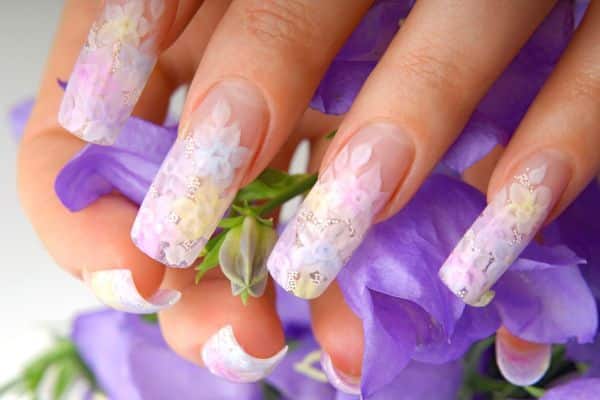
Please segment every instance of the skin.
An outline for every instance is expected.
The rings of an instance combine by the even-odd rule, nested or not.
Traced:
[[[265,97],[271,117],[266,138],[245,179],[249,182],[268,165],[285,168],[299,139],[311,139],[315,156],[311,161],[312,170],[322,169],[361,126],[373,121],[389,121],[402,128],[414,143],[415,153],[410,169],[390,200],[377,217],[380,221],[394,214],[405,205],[460,132],[481,98],[554,5],[553,1],[524,2],[517,0],[499,3],[470,0],[457,5],[447,0],[419,1],[364,86],[346,117],[329,117],[306,109],[311,96],[332,58],[368,8],[370,2],[339,0],[326,2],[237,0],[233,2],[180,0],[174,16],[162,33],[160,59],[133,114],[160,124],[165,115],[169,97],[178,86],[191,84],[182,116],[184,120],[209,89],[225,76],[243,77],[256,85]],[[226,322],[232,324],[242,348],[255,357],[270,357],[285,345],[282,327],[274,307],[274,292],[272,283],[263,298],[251,298],[247,307],[231,296],[229,282],[214,270],[197,285],[193,284],[194,271],[166,269],[140,252],[128,238],[137,208],[118,193],[105,196],[81,212],[69,213],[56,198],[53,188],[54,178],[60,169],[84,144],[59,126],[56,119],[62,94],[55,82],[56,77],[67,78],[101,4],[97,2],[67,1],[45,71],[35,106],[19,153],[19,188],[22,204],[43,243],[59,265],[79,279],[83,273],[110,268],[130,268],[139,291],[147,297],[161,285],[182,291],[183,299],[170,309],[160,313],[161,328],[169,345],[183,357],[197,364],[203,343]],[[486,174],[467,174],[490,198],[507,182],[521,161],[541,149],[557,149],[572,169],[570,180],[547,221],[557,216],[593,178],[600,167],[600,2],[594,2],[564,55],[505,150],[498,149],[484,164],[491,177],[487,186]],[[332,358],[334,366],[348,375],[360,376],[363,341],[361,323],[348,308],[337,285],[332,285],[323,296],[311,302],[314,332],[322,347]],[[340,132],[331,143],[318,139],[339,125]]]

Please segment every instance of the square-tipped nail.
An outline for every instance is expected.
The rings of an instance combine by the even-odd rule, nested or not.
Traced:
[[[89,33],[86,43],[81,51],[69,80],[59,112],[59,121],[62,126],[85,141],[106,145],[114,143],[122,127],[132,111],[148,79],[156,61],[156,37],[164,7],[163,0],[135,0],[123,2],[107,1],[100,16],[94,23]]]
[[[244,383],[255,382],[260,380],[269,375],[274,368],[282,361],[286,354],[288,349],[286,346],[273,356],[268,358],[257,358],[250,355],[240,346],[236,339],[231,325],[226,325],[209,338],[202,350],[202,359],[204,364],[214,375],[219,376],[233,382]]]
[[[412,148],[401,131],[388,124],[374,124],[362,129],[339,151],[308,195],[294,219],[289,223],[276,245],[267,263],[271,275],[283,288],[302,298],[315,298],[322,294],[351,256],[372,224],[374,217],[400,183],[412,158]]]
[[[182,125],[179,136],[163,163],[140,208],[132,229],[132,238],[138,247],[152,258],[174,267],[186,267],[193,263],[216,228],[220,220],[232,202],[251,160],[259,145],[266,126],[266,106],[257,90],[245,82],[234,81],[220,84],[211,90],[197,109],[193,111],[189,121]]]
[[[496,195],[478,218],[468,230],[440,269],[439,276],[449,289],[466,303],[475,306],[485,306],[493,299],[493,292],[489,289],[506,271],[533,238],[547,217],[557,199],[566,186],[570,170],[564,161],[551,152],[546,152],[538,155],[524,164],[519,171]]]
[[[141,296],[136,287],[132,277],[131,271],[127,269],[114,269],[109,270],[98,271],[84,274],[84,280],[91,290],[101,302],[110,307],[120,311],[138,314],[144,314],[155,313],[159,311],[172,306],[180,300],[182,294],[176,290],[160,289],[148,300]]]

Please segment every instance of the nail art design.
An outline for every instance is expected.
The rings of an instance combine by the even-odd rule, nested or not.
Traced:
[[[321,356],[321,366],[327,377],[330,384],[335,388],[345,393],[353,395],[361,395],[360,384],[360,377],[353,377],[336,370],[332,363],[330,356],[326,353],[322,351]]]
[[[545,344],[529,342],[512,335],[505,327],[501,327],[497,332],[495,345],[496,353],[496,362],[503,376],[510,382],[515,385],[522,386],[526,386],[534,384],[542,378],[550,366],[552,348],[550,344]]]
[[[85,141],[105,145],[114,143],[122,127],[132,111],[148,79],[156,61],[156,40],[158,23],[164,9],[163,0],[140,0],[114,1],[107,2],[99,18],[94,23],[69,79],[59,113],[59,121],[62,126]]]
[[[475,306],[485,306],[493,299],[493,292],[488,290],[505,272],[531,240],[547,216],[553,203],[551,190],[543,183],[547,174],[547,164],[544,163],[534,168],[526,168],[522,173],[515,176],[512,182],[502,189],[465,234],[446,261],[440,270],[439,275],[443,282],[459,297],[466,303]]]
[[[318,297],[332,281],[360,243],[367,230],[371,226],[373,217],[382,205],[383,195],[380,162],[373,157],[372,144],[362,143],[354,146],[345,146],[322,175],[301,206],[299,212],[286,228],[276,245],[267,263],[268,269],[275,280],[285,289],[300,297],[308,299]]]
[[[111,270],[98,271],[84,275],[84,280],[91,290],[101,302],[112,308],[121,311],[138,314],[144,314],[155,313],[159,311],[172,306],[179,301],[181,297],[181,293],[175,290],[159,289],[151,298],[147,299],[143,298],[137,290],[132,277],[131,271],[127,269],[113,269]]]
[[[231,118],[231,107],[227,100],[222,99],[217,101],[208,114],[186,127],[170,151],[159,171],[140,209],[133,226],[131,235],[134,242],[140,249],[153,258],[173,267],[187,267],[195,261],[235,195],[235,186],[236,171],[246,164],[249,157],[249,149],[240,145],[240,124]]]
[[[210,338],[205,344],[202,350],[202,359],[207,368],[215,375],[226,379],[233,382],[244,383],[255,382],[260,380],[269,375],[274,368],[281,362],[287,353],[288,347],[286,346],[272,357],[263,359],[254,357],[248,354],[241,348],[234,335],[233,329],[231,325],[227,325],[222,328]]]

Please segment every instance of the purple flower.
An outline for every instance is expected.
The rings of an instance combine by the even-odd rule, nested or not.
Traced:
[[[600,392],[600,379],[592,378],[580,379],[574,380],[554,388],[548,391],[542,396],[541,400],[597,400]]]
[[[161,163],[176,138],[176,127],[167,127],[159,126],[137,118],[132,117],[128,119],[119,137],[113,146],[87,145],[73,158],[66,164],[57,177],[55,183],[55,190],[64,205],[71,211],[76,211],[84,208],[101,196],[117,190],[134,202],[140,205]]]
[[[205,399],[210,400],[223,399],[262,400],[262,390],[258,384],[235,384],[216,378],[206,370],[184,360],[170,350],[161,335],[158,325],[145,322],[138,316],[109,310],[81,314],[75,320],[71,336],[83,360],[93,373],[100,387],[109,398],[114,400],[171,399]]]
[[[581,342],[591,342],[597,327],[597,309],[590,289],[577,267],[584,261],[563,245],[547,246],[531,244],[496,286],[497,298],[486,308],[465,307],[437,278],[438,269],[469,224],[485,206],[484,196],[473,188],[448,176],[435,174],[427,180],[408,205],[394,217],[374,227],[338,278],[339,283],[350,306],[363,320],[365,347],[363,362],[363,394],[368,398],[389,385],[412,360],[431,363],[445,363],[461,357],[471,344],[492,334],[503,324],[515,335],[523,339],[540,343],[565,343],[574,337]]]

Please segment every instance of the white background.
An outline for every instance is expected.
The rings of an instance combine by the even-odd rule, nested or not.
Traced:
[[[0,385],[16,374],[25,361],[49,344],[47,332],[51,329],[65,329],[65,322],[77,311],[91,308],[98,304],[91,294],[77,281],[59,269],[43,248],[21,210],[16,193],[16,158],[17,146],[9,134],[9,127],[6,115],[11,105],[36,93],[40,76],[63,2],[52,0],[28,0],[14,1],[2,0],[0,5],[0,208]]]

